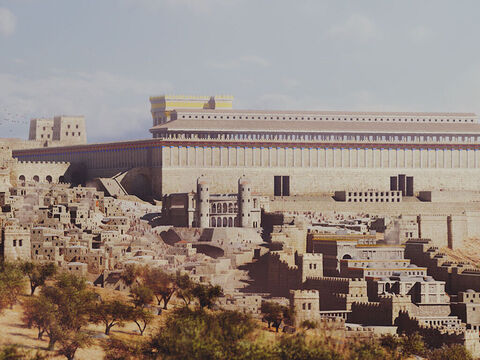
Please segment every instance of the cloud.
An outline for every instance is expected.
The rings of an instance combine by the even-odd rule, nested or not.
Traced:
[[[49,117],[62,114],[79,115],[85,115],[87,124],[89,141],[109,139],[129,139],[137,137],[149,138],[148,129],[151,125],[148,97],[166,91],[171,91],[172,87],[168,82],[141,81],[105,72],[81,72],[70,74],[55,69],[49,75],[36,79],[26,78],[16,74],[0,73],[0,97],[1,101],[0,116],[0,132],[5,132],[7,126],[12,136],[27,137],[28,125],[17,125],[6,122],[6,113],[12,114],[25,123],[32,117]]]
[[[7,37],[13,34],[15,30],[16,26],[16,17],[9,9],[0,7],[0,35]]]
[[[208,14],[215,10],[216,7],[227,5],[238,0],[122,0],[121,3],[130,7],[147,9],[149,11],[156,11],[161,10],[166,8],[164,7],[175,8],[184,8],[198,14]]]
[[[354,39],[358,41],[365,41],[377,38],[379,35],[376,26],[370,19],[363,15],[359,14],[352,14],[344,23],[337,25],[332,26],[329,30],[327,34],[331,37],[335,38],[339,38]]]
[[[208,64],[210,66],[214,68],[221,69],[229,69],[238,68],[243,66],[247,66],[251,65],[259,67],[263,67],[265,68],[270,66],[270,62],[266,59],[262,57],[254,55],[248,55],[246,56],[242,56],[237,59],[232,60],[223,62],[212,62]]]
[[[433,33],[431,29],[427,27],[423,26],[420,25],[413,28],[409,31],[409,35],[412,41],[417,44],[421,44],[425,43],[430,40],[433,36]]]

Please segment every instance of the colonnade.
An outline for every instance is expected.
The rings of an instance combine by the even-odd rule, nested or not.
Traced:
[[[165,146],[162,153],[163,157],[162,162],[164,167],[278,167],[319,168],[432,168],[448,169],[453,168],[480,168],[480,157],[477,149],[444,148],[440,149],[430,148],[419,149],[411,148],[394,148],[382,149],[378,148],[318,147],[309,148],[305,147],[261,147],[239,146]]]

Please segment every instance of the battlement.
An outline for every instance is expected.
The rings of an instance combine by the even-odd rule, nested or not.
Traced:
[[[321,259],[323,258],[323,254],[319,253],[305,253],[301,256],[303,256],[303,259],[316,259],[316,260],[320,258]]]
[[[361,278],[351,278],[333,277],[308,277],[309,280],[320,281],[336,282],[343,283],[356,283],[365,282],[365,280]]]
[[[281,255],[277,252],[273,251],[271,251],[268,253],[272,258],[273,256],[274,260],[278,261],[279,264],[285,266],[290,271],[296,271],[298,270],[298,266],[290,266],[288,263],[281,259]]]
[[[296,298],[300,298],[298,299],[305,297],[305,298],[318,297],[319,295],[319,294],[318,290],[290,290],[290,294],[291,294]]]
[[[24,165],[37,165],[41,164],[46,165],[67,165],[71,164],[69,162],[65,162],[59,161],[60,162],[50,161],[18,161],[17,164]]]

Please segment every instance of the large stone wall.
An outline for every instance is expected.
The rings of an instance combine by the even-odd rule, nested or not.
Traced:
[[[401,173],[414,177],[415,190],[480,190],[480,157],[474,145],[451,146],[443,145],[422,146],[418,145],[404,146],[400,144],[384,145],[391,148],[373,148],[367,144],[341,144],[333,145],[318,143],[297,147],[291,143],[266,144],[249,142],[181,141],[155,139],[115,143],[17,151],[13,154],[21,160],[32,160],[67,161],[73,164],[84,164],[90,177],[106,177],[138,167],[149,167],[157,170],[151,175],[155,196],[178,192],[188,192],[195,188],[195,179],[203,174],[213,179],[212,191],[223,193],[235,192],[236,180],[244,174],[253,181],[252,186],[258,192],[265,195],[273,195],[273,175],[290,175],[290,195],[312,195],[339,190],[372,189],[389,190],[389,177]]]
[[[274,175],[290,175],[290,195],[317,195],[341,189],[354,190],[365,190],[370,189],[389,190],[389,177],[403,172],[410,176],[414,176],[416,189],[439,189],[480,190],[480,170],[470,169],[426,169],[418,170],[397,168],[381,169],[356,169],[312,168],[277,168],[225,167],[207,168],[197,167],[172,167],[164,166],[162,170],[162,192],[171,193],[194,190],[195,184],[195,179],[202,175],[211,178],[212,190],[221,193],[230,193],[235,191],[235,178],[245,175],[252,180],[252,186],[260,195],[274,195]]]
[[[38,182],[46,182],[59,183],[65,175],[70,165],[69,163],[63,162],[33,162],[27,161],[25,162],[18,162],[13,165],[11,173],[12,184],[17,185],[21,176],[24,176],[26,182],[33,181],[38,177]]]

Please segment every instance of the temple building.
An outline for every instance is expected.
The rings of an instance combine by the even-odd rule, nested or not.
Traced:
[[[424,191],[447,190],[480,191],[480,125],[474,113],[439,113],[306,111],[234,110],[232,96],[166,96],[150,97],[153,125],[150,131],[154,139],[14,151],[14,156],[21,160],[66,161],[83,167],[88,174],[88,178],[121,176],[122,184],[129,193],[147,189],[155,199],[171,193],[187,193],[196,190],[196,179],[203,175],[211,179],[211,191],[222,194],[237,193],[236,180],[246,174],[258,194],[268,196],[315,196],[336,191],[357,192],[373,189],[380,192],[401,191],[403,196],[414,188]],[[407,182],[391,182],[397,177]]]

